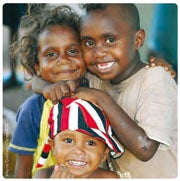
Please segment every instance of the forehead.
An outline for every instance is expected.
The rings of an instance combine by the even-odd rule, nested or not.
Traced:
[[[50,38],[54,36],[57,36],[57,38],[61,38],[60,37],[64,39],[68,38],[69,39],[78,39],[78,37],[75,31],[70,27],[63,25],[65,26],[61,25],[53,25],[55,26],[50,26],[45,29],[40,33],[39,37],[40,39],[43,38]]]
[[[102,141],[95,137],[87,134],[88,133],[83,133],[81,129],[81,131],[79,130],[80,131],[76,130],[64,130],[58,133],[60,134],[56,135],[59,137],[66,137],[70,136],[71,137],[75,137],[79,138],[84,139],[96,140],[102,142]]]
[[[96,28],[101,26],[101,29],[105,29],[104,30],[108,28],[110,32],[113,28],[114,29],[118,30],[120,27],[127,27],[129,26],[129,22],[125,12],[120,6],[115,5],[112,5],[108,6],[104,9],[100,10],[96,10],[89,13],[81,17],[81,33],[85,31],[88,31],[88,29],[92,29],[90,30],[92,31],[96,30]]]

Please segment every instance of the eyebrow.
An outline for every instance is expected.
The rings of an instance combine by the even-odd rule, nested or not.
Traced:
[[[119,37],[120,35],[116,33],[108,32],[106,33],[104,33],[100,36],[103,37],[113,37],[111,36],[115,37]],[[90,36],[82,36],[81,39],[81,41],[84,40],[94,39]]]
[[[94,39],[90,36],[82,36],[80,39],[81,41],[84,40]]]
[[[120,35],[119,34],[110,32],[106,32],[108,33],[104,33],[103,36],[104,37],[108,37],[112,36],[116,37]]]
[[[44,46],[46,47],[41,48],[41,52],[44,52],[54,50],[60,47],[58,46],[56,46],[52,45],[54,46],[48,45]],[[68,47],[80,47],[80,43],[71,43],[73,44],[69,44]]]

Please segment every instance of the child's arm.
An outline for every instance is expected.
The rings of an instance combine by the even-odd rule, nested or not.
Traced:
[[[47,99],[49,99],[53,101],[53,103],[57,103],[62,97],[63,96],[68,96],[72,95],[75,91],[77,86],[76,85],[74,81],[61,81],[52,84],[46,81],[39,77],[35,76],[34,76],[32,80],[32,90],[37,93],[42,94]],[[165,70],[170,72],[173,78],[174,77],[176,76],[176,72],[173,70],[171,65],[167,63],[164,59],[153,57],[152,56],[149,60],[149,65],[148,63],[147,68],[149,67],[160,66],[164,67]]]
[[[55,104],[64,96],[70,96],[75,93],[76,87],[77,86],[75,82],[76,81],[61,81],[54,83],[53,84],[48,82],[44,80],[40,77],[34,76],[32,80],[32,90],[37,93],[42,94],[46,99],[50,99]]]
[[[48,82],[43,79],[42,78],[35,75],[34,75],[31,82],[32,85],[31,86],[33,91],[40,94],[43,94],[43,91],[46,86],[51,85],[52,84]]]
[[[159,142],[149,139],[143,129],[136,124],[116,102],[112,99],[110,95],[105,92],[99,90],[87,88],[83,88],[81,87],[76,91],[77,93],[73,96],[80,98],[90,101],[91,101],[97,104],[101,107],[102,107],[110,121],[113,129],[119,141],[131,152],[139,159],[143,161],[147,161],[152,158],[158,148],[159,144]]]
[[[32,173],[33,159],[33,155],[25,155],[17,154],[16,162],[15,173],[15,178],[32,178]]]

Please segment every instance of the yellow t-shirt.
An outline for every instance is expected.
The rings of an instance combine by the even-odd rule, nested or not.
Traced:
[[[55,165],[56,161],[55,160],[55,156],[54,158],[53,154],[51,150],[50,152],[47,159],[45,164],[41,167],[40,168],[36,168],[36,166],[43,150],[43,148],[45,144],[48,137],[49,132],[48,121],[49,114],[51,109],[53,105],[51,101],[49,100],[47,100],[44,104],[43,111],[40,124],[40,132],[39,136],[38,143],[36,150],[34,154],[34,162],[32,172],[32,176],[34,175],[36,171],[40,170],[40,169],[49,167],[53,165]]]

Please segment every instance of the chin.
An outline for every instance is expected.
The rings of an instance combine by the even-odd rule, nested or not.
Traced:
[[[113,76],[108,75],[104,75],[100,74],[99,76],[99,74],[97,75],[100,79],[105,80],[109,80],[113,79]]]

